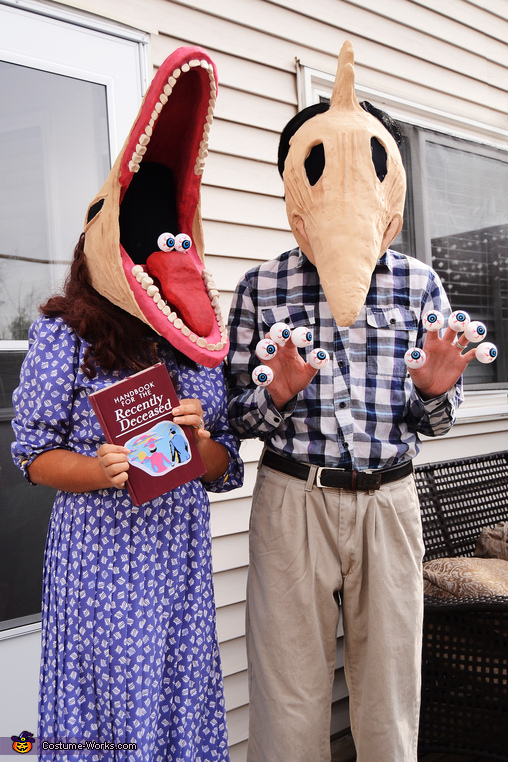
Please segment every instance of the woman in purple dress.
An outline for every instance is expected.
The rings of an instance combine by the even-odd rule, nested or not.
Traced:
[[[136,318],[109,302],[91,287],[80,240],[64,295],[48,300],[30,331],[29,349],[14,396],[15,407],[13,457],[30,482],[58,488],[47,537],[44,566],[39,731],[41,760],[114,760],[215,762],[229,760],[223,687],[215,619],[208,498],[204,489],[220,493],[241,486],[243,474],[237,440],[229,429],[222,369],[197,366]],[[177,391],[180,405],[174,411],[176,423],[190,425],[208,473],[136,508],[124,486],[129,471],[124,448],[106,444],[100,427],[88,401],[88,394],[159,361],[165,362]]]

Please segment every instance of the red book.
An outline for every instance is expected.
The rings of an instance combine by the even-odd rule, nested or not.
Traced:
[[[159,363],[89,395],[89,399],[108,443],[124,446],[129,449],[128,459],[130,464],[126,485],[135,505],[139,505],[166,493],[178,486],[203,475],[206,470],[188,426],[182,426],[173,422],[172,409],[178,405],[178,398],[165,364]]]

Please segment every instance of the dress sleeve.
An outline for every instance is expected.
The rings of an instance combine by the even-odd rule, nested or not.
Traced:
[[[15,415],[12,424],[15,436],[11,449],[14,462],[21,470],[29,481],[27,468],[42,453],[50,449],[66,448],[73,401],[73,383],[76,372],[76,365],[79,361],[79,340],[75,333],[60,319],[38,318],[29,330],[29,349],[21,368],[19,385],[13,393],[13,404]]]
[[[213,387],[216,391],[220,390],[220,403],[218,413],[215,418],[211,434],[212,439],[222,444],[227,450],[229,454],[229,461],[228,466],[224,474],[216,480],[209,482],[203,483],[207,491],[219,493],[233,490],[242,486],[244,474],[244,465],[239,453],[239,440],[230,428],[227,407],[226,387],[222,367],[216,369],[217,377],[213,382]]]

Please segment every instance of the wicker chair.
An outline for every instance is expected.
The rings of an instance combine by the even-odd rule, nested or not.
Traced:
[[[422,688],[419,745],[419,753],[445,752],[457,754],[475,754],[487,759],[508,761],[508,597],[487,597],[446,601],[426,596],[424,620]],[[415,475],[420,501],[427,560],[444,557],[473,556],[480,529],[508,520],[508,451],[487,455],[425,465],[416,467]]]

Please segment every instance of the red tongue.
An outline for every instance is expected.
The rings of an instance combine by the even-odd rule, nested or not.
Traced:
[[[159,281],[161,294],[167,304],[175,309],[188,328],[199,336],[206,337],[212,332],[215,316],[202,279],[196,268],[191,262],[188,253],[156,251],[149,256],[146,263],[148,273]]]

